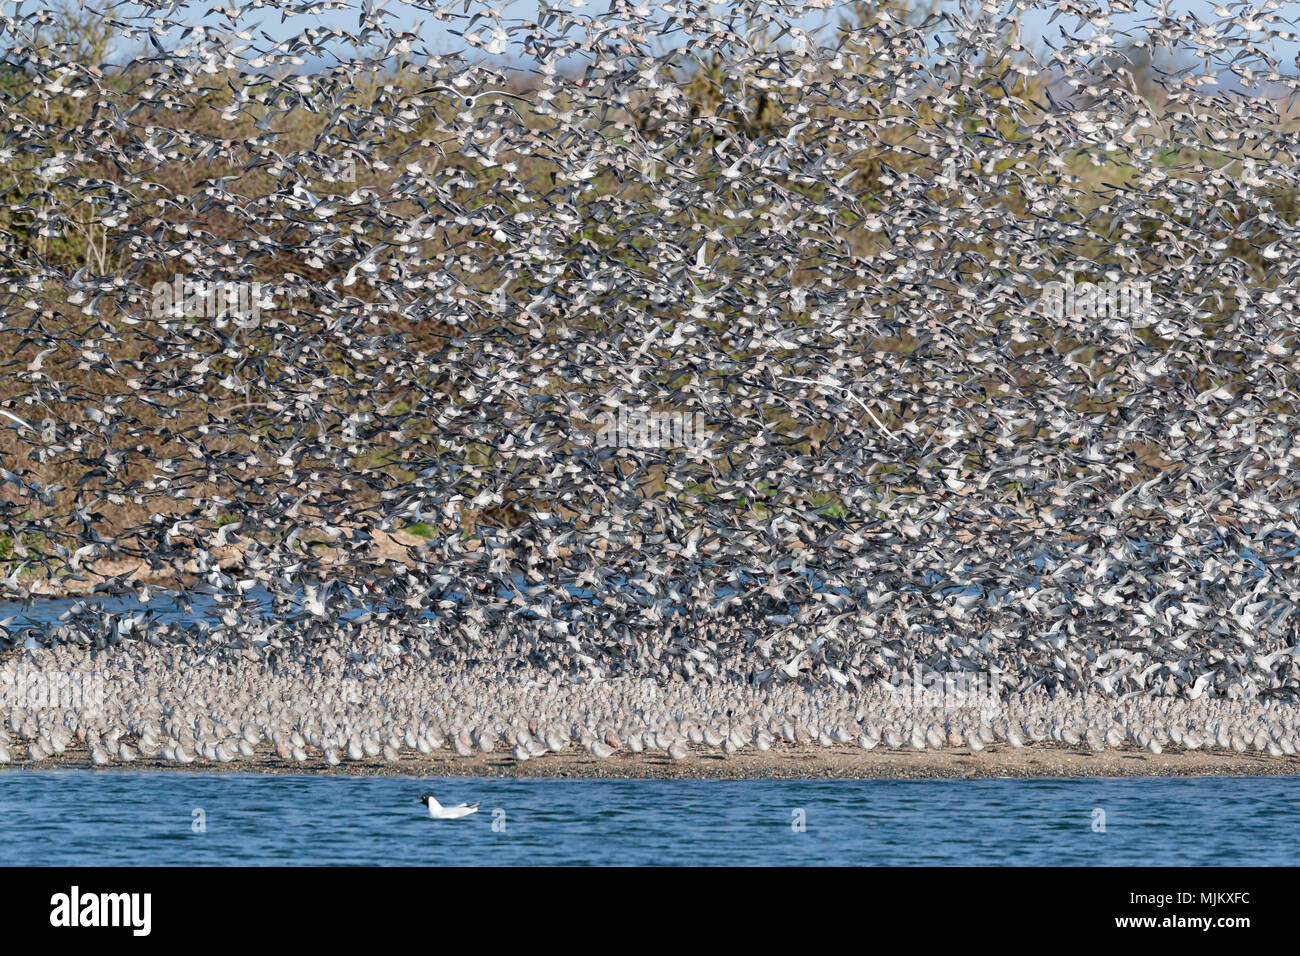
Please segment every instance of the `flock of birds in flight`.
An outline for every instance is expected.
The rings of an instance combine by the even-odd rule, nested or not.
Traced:
[[[235,760],[267,745],[294,762],[507,750],[520,762],[548,752],[767,748],[777,741],[971,747],[1041,740],[1295,752],[1298,648],[1296,207],[1300,158],[1294,23],[1278,0],[1224,3],[1209,21],[1152,0],[966,2],[909,18],[894,4],[541,1],[534,20],[482,2],[272,2],[208,8],[175,0],[78,4],[126,54],[92,63],[42,4],[9,1],[0,12],[0,160],[0,531],[7,545],[0,588],[13,602],[0,678],[12,701],[6,725],[41,760],[80,740],[95,759]],[[612,410],[704,416],[707,444],[598,439]],[[987,698],[901,703],[898,687],[975,678],[998,690]],[[24,705],[36,674],[104,692],[63,708]],[[35,582],[73,582],[94,594],[42,618]],[[1036,9],[1052,11],[1040,43],[1024,38],[1020,22]],[[458,50],[439,52],[435,22]]]

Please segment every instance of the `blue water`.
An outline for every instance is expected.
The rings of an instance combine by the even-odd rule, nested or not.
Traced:
[[[1002,865],[1294,865],[1300,862],[1300,822],[1292,811],[1297,784],[1285,778],[1130,778],[1103,780],[782,780],[778,781],[612,780],[292,776],[218,773],[8,770],[0,773],[0,865],[335,864],[475,864]],[[431,821],[417,798],[430,790],[445,803],[481,801],[479,813],[459,821]],[[1103,810],[1105,832],[1093,829]]]

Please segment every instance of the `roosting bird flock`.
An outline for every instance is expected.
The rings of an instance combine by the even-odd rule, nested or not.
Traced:
[[[30,0],[0,6],[0,587],[9,602],[0,663],[0,717],[38,760],[80,741],[98,764],[145,754],[224,761],[265,743],[295,762],[499,748],[520,760],[567,749],[685,752],[803,742],[972,747],[1023,742],[1296,750],[1298,374],[1295,300],[1300,177],[1296,6],[1227,2],[1206,19],[1163,0],[952,2],[918,13],[900,3],[670,2],[431,2],[79,3],[60,14]],[[975,704],[920,702],[907,688],[970,685],[990,688]],[[73,679],[99,688],[54,707],[31,692]],[[83,595],[44,615],[40,593]]]

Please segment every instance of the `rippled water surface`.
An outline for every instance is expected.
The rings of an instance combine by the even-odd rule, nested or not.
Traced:
[[[739,781],[353,777],[158,772],[0,771],[0,864],[503,864],[894,864],[1068,864],[1072,865],[1289,864],[1300,862],[1300,827],[1292,810],[1297,784],[1285,778],[1132,778],[1107,780]],[[445,803],[481,801],[480,812],[460,821],[431,821],[417,799],[430,790]]]

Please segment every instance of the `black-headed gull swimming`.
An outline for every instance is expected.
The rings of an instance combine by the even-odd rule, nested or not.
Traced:
[[[477,811],[480,803],[462,804],[452,807],[444,807],[430,794],[425,794],[420,798],[420,802],[428,807],[430,816],[435,819],[456,819],[464,817]]]

